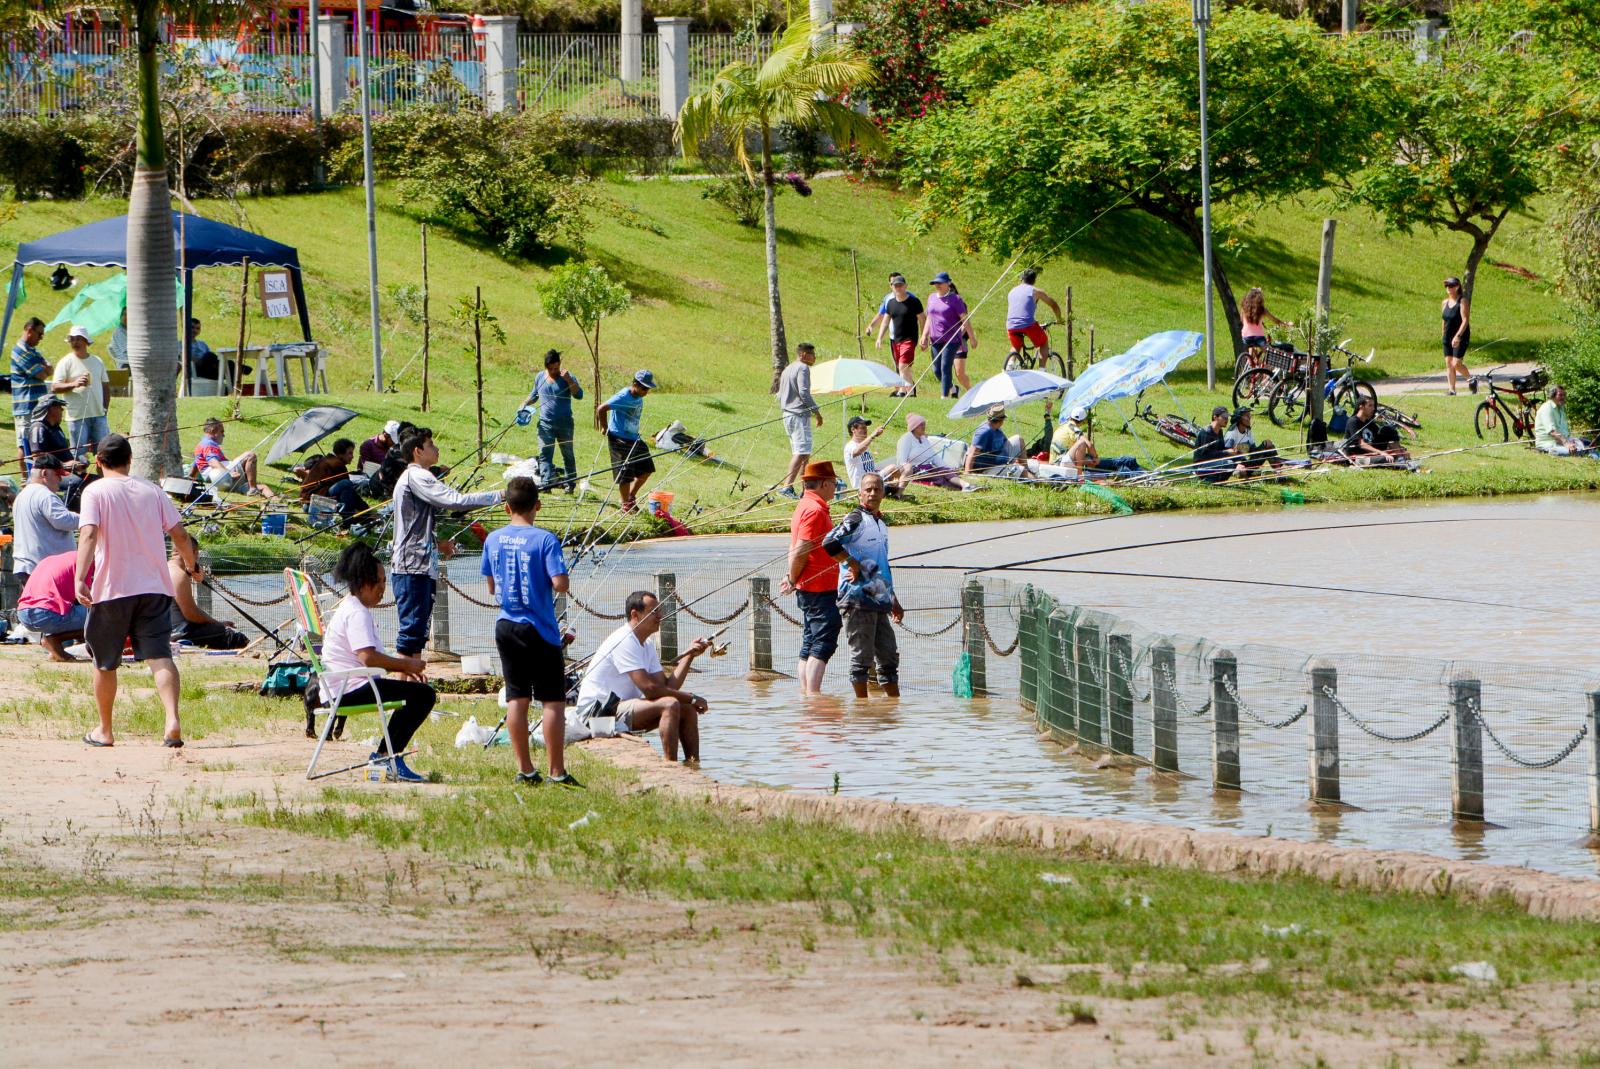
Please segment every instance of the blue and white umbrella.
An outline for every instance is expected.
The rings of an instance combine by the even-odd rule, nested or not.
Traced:
[[[1150,335],[1125,352],[1106,359],[1086,369],[1073,384],[1061,406],[1061,419],[1064,423],[1074,407],[1090,408],[1099,402],[1135,395],[1161,381],[1185,359],[1199,351],[1204,339],[1202,335],[1191,331],[1172,330]]]
[[[1010,408],[1063,391],[1072,386],[1072,381],[1040,370],[1007,370],[976,385],[965,393],[948,413],[949,418],[960,419],[982,417],[995,403]]]

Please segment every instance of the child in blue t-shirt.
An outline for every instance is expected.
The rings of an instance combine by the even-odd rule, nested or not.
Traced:
[[[484,542],[481,570],[500,605],[494,635],[502,665],[507,703],[507,728],[519,768],[517,782],[536,786],[543,781],[531,758],[527,715],[531,698],[543,705],[543,735],[549,758],[549,782],[570,787],[582,786],[565,770],[564,753],[566,691],[564,637],[555,615],[554,594],[568,591],[569,580],[559,538],[532,523],[540,508],[538,484],[532,479],[520,477],[509,480],[504,504],[511,524],[491,532]]]

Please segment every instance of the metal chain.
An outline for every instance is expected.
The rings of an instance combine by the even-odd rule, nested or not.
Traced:
[[[700,615],[690,608],[688,603],[680,602],[677,609],[695,620],[707,626],[718,626],[729,623],[744,614],[750,606],[750,600],[748,595],[744,602],[727,615],[720,618],[713,618]]]
[[[1509,748],[1494,732],[1483,716],[1476,700],[1469,700],[1468,708],[1472,716],[1477,720],[1492,743],[1507,759],[1520,766],[1534,770],[1550,768],[1564,760],[1579,746],[1588,733],[1588,724],[1582,725],[1574,737],[1558,752],[1551,758],[1541,761],[1535,761],[1524,758],[1512,752]]]
[[[447,587],[470,603],[479,607],[498,610],[500,607],[499,603],[480,600],[449,579],[447,575],[441,574],[440,578]]]
[[[1127,682],[1132,699],[1137,703],[1149,702],[1153,695],[1153,678],[1151,688],[1142,697],[1132,693],[1136,664],[1130,662],[1119,650],[1117,654],[1118,666],[1121,677]],[[1137,660],[1143,660],[1142,656]]]
[[[1409,735],[1390,735],[1373,728],[1350,710],[1332,688],[1323,686],[1323,692],[1353,724],[1365,733],[1382,741],[1394,743],[1407,743],[1420,740],[1439,728],[1450,718],[1448,710],[1426,728]]]
[[[269,607],[290,601],[290,595],[286,592],[270,599],[256,599],[243,594],[228,586],[214,576],[210,577],[210,583],[232,598],[249,605],[257,607]]]
[[[998,645],[992,636],[985,617],[980,619],[978,623],[983,637],[990,650],[997,656],[1002,658],[1010,656],[1017,651],[1020,645],[1021,633],[1021,624],[1012,643],[1007,647],[1003,649]]]
[[[772,598],[770,595],[765,595],[765,600],[769,607],[782,618],[792,625],[803,627],[803,622],[790,615],[781,604]]]
[[[1250,707],[1238,693],[1235,680],[1227,676],[1222,676],[1224,688],[1236,703],[1237,710],[1250,719],[1270,729],[1278,729],[1290,726],[1303,717],[1308,710],[1309,704],[1303,704],[1289,717],[1281,721],[1274,722],[1268,720]]]
[[[962,622],[962,614],[958,612],[956,616],[950,623],[932,631],[926,632],[918,631],[910,627],[903,622],[899,625],[901,629],[914,636],[922,638],[931,638],[940,636],[950,631]]]
[[[1152,671],[1160,671],[1179,711],[1191,716],[1198,717],[1205,716],[1211,711],[1212,699],[1208,698],[1204,704],[1198,707],[1188,707],[1179,690],[1177,680],[1173,674],[1163,666],[1158,666],[1152,663]]]
[[[573,604],[586,613],[599,619],[610,621],[619,621],[626,618],[626,613],[609,614],[595,610],[570,593],[569,597]]]

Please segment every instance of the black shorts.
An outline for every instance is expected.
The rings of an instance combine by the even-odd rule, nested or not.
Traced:
[[[532,624],[501,619],[495,624],[495,641],[502,665],[507,700],[531,698],[539,702],[566,701],[564,650],[542,639]]]
[[[131,638],[135,660],[172,658],[170,612],[173,599],[164,594],[146,593],[108,600],[91,605],[84,631],[93,662],[101,671],[114,671],[121,666],[125,640]]]
[[[624,439],[608,434],[611,464],[614,470],[616,484],[621,484],[655,472],[655,467],[649,446],[644,439]]]
[[[1452,357],[1464,359],[1470,345],[1470,331],[1463,333],[1458,344],[1453,342],[1451,337],[1447,336],[1443,338],[1443,355],[1448,358]]]

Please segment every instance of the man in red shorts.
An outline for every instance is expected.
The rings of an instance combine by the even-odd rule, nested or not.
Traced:
[[[904,275],[896,274],[891,277],[891,296],[883,303],[884,317],[877,334],[876,347],[882,348],[885,331],[889,333],[891,349],[903,386],[892,392],[892,396],[915,396],[915,378],[910,374],[916,348],[926,319],[924,307],[919,298],[909,292]]]
[[[1007,336],[1012,351],[1021,351],[1024,339],[1034,342],[1041,362],[1050,355],[1048,333],[1037,323],[1035,312],[1038,301],[1042,300],[1053,312],[1058,321],[1062,318],[1061,306],[1043,290],[1034,285],[1038,272],[1035,267],[1021,271],[1020,283],[1008,292]]]

